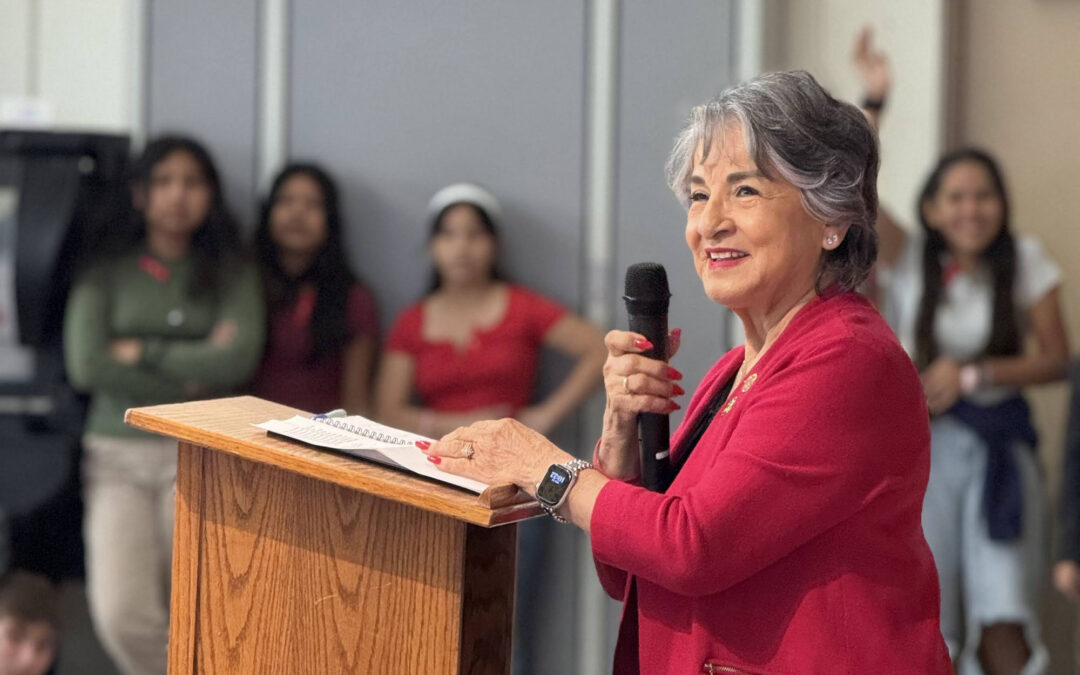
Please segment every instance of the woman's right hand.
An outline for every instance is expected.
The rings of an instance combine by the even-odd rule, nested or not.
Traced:
[[[939,357],[920,374],[926,398],[928,410],[931,415],[941,415],[955,404],[962,394],[960,380],[960,365],[949,357]]]
[[[610,478],[621,480],[634,479],[639,473],[637,430],[637,414],[643,412],[667,414],[681,407],[671,399],[686,392],[676,383],[683,375],[663,361],[645,357],[641,354],[653,347],[641,334],[624,331],[611,331],[604,337],[608,356],[603,368],[606,399],[603,433],[596,457],[601,471]],[[669,334],[667,348],[668,360],[677,352],[682,334],[677,328]]]

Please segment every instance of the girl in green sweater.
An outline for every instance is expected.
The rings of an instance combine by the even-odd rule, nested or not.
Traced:
[[[133,217],[114,228],[116,244],[88,268],[73,288],[65,315],[64,344],[67,371],[73,386],[90,394],[90,409],[84,441],[85,539],[87,554],[87,584],[91,612],[98,635],[122,672],[128,675],[164,675],[166,663],[176,443],[126,427],[122,420],[126,408],[216,396],[236,391],[247,382],[260,358],[264,335],[264,308],[256,270],[244,260],[237,225],[224,203],[216,169],[207,151],[195,141],[180,137],[161,137],[149,143],[135,168]]]

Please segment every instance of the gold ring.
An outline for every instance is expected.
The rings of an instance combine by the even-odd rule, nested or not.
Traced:
[[[632,393],[630,390],[628,383],[629,376],[624,376],[622,383],[625,394],[631,395]]]
[[[463,450],[463,454],[465,459],[472,459],[475,453],[474,447],[471,442],[465,445]]]

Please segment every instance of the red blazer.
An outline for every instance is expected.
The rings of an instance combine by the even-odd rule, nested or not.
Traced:
[[[926,406],[916,370],[877,311],[860,295],[844,293],[814,300],[801,310],[760,360],[710,426],[669,490],[661,495],[624,482],[612,481],[600,491],[591,521],[591,543],[601,582],[608,594],[625,602],[614,673],[684,674],[705,672],[769,674],[933,674],[953,672],[939,628],[939,588],[934,562],[921,530],[921,510],[929,469],[930,438]],[[676,450],[694,420],[742,364],[741,347],[721,358],[700,385],[671,444]]]

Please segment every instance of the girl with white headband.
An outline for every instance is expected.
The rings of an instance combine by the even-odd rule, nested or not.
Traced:
[[[600,333],[592,325],[547,298],[503,278],[497,270],[498,227],[503,215],[495,197],[476,185],[461,183],[439,190],[427,206],[430,225],[429,254],[435,268],[429,293],[397,316],[388,339],[376,391],[378,416],[386,423],[435,437],[480,420],[513,417],[546,435],[599,385],[605,353]],[[532,401],[540,353],[547,346],[576,359],[576,365],[560,386],[541,402]]]

